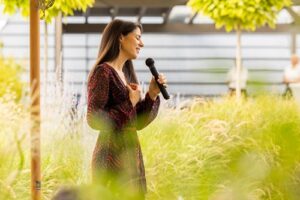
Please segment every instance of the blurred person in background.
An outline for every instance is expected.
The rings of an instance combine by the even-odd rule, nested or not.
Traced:
[[[228,85],[228,92],[230,96],[234,96],[236,93],[237,80],[236,71],[236,66],[233,66],[228,72],[226,81]],[[247,95],[247,91],[246,89],[248,77],[248,69],[242,65],[239,77],[240,81],[240,85],[241,93],[245,98]]]
[[[293,96],[291,87],[291,84],[296,84],[300,83],[300,72],[299,61],[299,57],[295,54],[293,54],[290,59],[291,65],[287,66],[284,71],[283,80],[283,81],[286,85],[286,88],[284,94],[285,97],[289,97]]]

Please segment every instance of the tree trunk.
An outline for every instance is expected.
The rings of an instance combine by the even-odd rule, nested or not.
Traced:
[[[240,27],[238,27],[237,32],[237,39],[236,56],[236,97],[238,101],[241,97],[241,84],[240,86],[241,72],[242,67],[241,64],[241,31]]]
[[[40,27],[39,12],[38,5],[36,0],[30,0],[30,85],[31,105],[30,109],[31,115],[31,194],[32,200],[41,200],[41,169],[40,140]]]

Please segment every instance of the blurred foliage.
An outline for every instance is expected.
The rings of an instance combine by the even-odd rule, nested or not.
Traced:
[[[23,68],[19,64],[15,62],[13,58],[5,58],[0,55],[0,97],[1,97],[7,94],[11,94],[14,98],[18,102],[22,96],[24,88],[24,84],[21,79],[22,71],[23,73]]]
[[[50,23],[52,19],[58,15],[60,11],[61,11],[63,15],[67,16],[68,15],[72,15],[74,14],[74,10],[83,11],[85,12],[88,7],[92,7],[92,4],[93,6],[95,0],[55,0],[54,4],[50,8],[45,11],[45,18],[46,22]],[[12,14],[16,13],[18,9],[20,9],[22,16],[28,17],[29,15],[29,9],[30,11],[29,2],[31,0],[0,0],[1,4],[4,4],[4,13]],[[41,10],[41,16],[44,16],[43,12]]]
[[[192,7],[195,10],[193,11],[202,13],[210,18],[215,21],[216,28],[220,28],[224,26],[227,31],[236,30],[240,29],[243,30],[248,30],[255,31],[259,27],[263,26],[267,24],[273,28],[275,27],[277,15],[284,7],[288,7],[292,4],[292,0],[227,0],[189,0],[188,5]]]
[[[192,101],[182,106],[182,109],[172,110],[164,110],[156,121],[141,133],[141,144],[144,154],[148,187],[148,199],[180,199],[245,200],[275,200],[284,199],[295,200],[299,199],[300,175],[300,119],[299,104],[293,100],[285,100],[278,96],[260,96],[254,99],[250,98],[237,103],[234,98],[223,98],[212,101],[208,101],[201,99]]]
[[[213,100],[194,99],[184,103],[175,109],[166,108],[162,107],[159,115],[155,121],[139,133],[145,163],[148,189],[147,200],[191,199],[209,200],[298,200],[300,196],[299,190],[300,184],[300,116],[299,104],[293,100],[287,100],[277,96],[259,96],[254,99],[250,98],[237,103],[233,98],[221,98]],[[96,185],[89,185],[91,178],[90,161],[98,134],[86,128],[86,123],[81,117],[81,125],[69,128],[65,126],[71,118],[60,118],[59,115],[63,116],[67,113],[59,113],[63,103],[56,103],[45,111],[47,118],[42,120],[42,171],[43,199],[50,199],[54,194],[71,193],[83,195],[85,200],[101,199],[99,195],[108,200],[113,199],[126,199],[130,194],[117,194],[112,190]],[[29,131],[30,118],[29,111],[13,101],[4,100],[0,96],[0,199],[10,200],[15,199],[30,199],[30,193],[28,188],[30,184],[29,137],[23,138]],[[75,127],[82,134],[73,135]]]
[[[21,199],[23,198],[18,198],[21,189],[18,186],[18,184],[30,185],[30,179],[26,180],[22,183],[23,178],[19,177],[29,178],[30,170],[26,167],[29,163],[28,157],[30,148],[24,148],[24,142],[29,135],[30,125],[30,113],[19,103],[15,102],[15,96],[10,93],[6,93],[4,96],[0,96],[0,164],[0,200]],[[0,69],[0,77],[2,76],[2,72]],[[1,84],[0,89],[2,89],[2,81],[0,81]],[[29,195],[28,191],[25,195]]]

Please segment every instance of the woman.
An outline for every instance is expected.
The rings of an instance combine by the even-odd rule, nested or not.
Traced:
[[[88,103],[87,120],[90,127],[101,131],[98,138],[96,146],[94,150],[92,165],[93,171],[93,180],[99,181],[106,186],[115,187],[119,186],[129,188],[137,191],[139,197],[143,198],[146,191],[146,183],[144,167],[142,155],[137,133],[137,131],[147,126],[156,117],[160,103],[159,92],[160,92],[155,80],[152,78],[149,85],[149,90],[141,101],[140,90],[131,59],[136,59],[140,50],[144,45],[141,39],[141,35],[142,29],[141,25],[130,22],[119,20],[114,20],[107,25],[103,33],[98,58],[94,68],[91,70],[88,81]],[[166,86],[166,79],[161,73],[158,82]]]

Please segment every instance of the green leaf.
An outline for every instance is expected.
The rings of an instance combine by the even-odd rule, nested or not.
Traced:
[[[292,4],[292,0],[227,0],[189,0],[187,5],[192,7],[193,10],[196,10],[211,18],[216,24],[216,28],[219,28],[224,25],[227,31],[230,31],[237,28],[234,24],[239,24],[242,30],[250,30],[254,31],[257,28],[266,24],[274,28],[277,15],[284,7],[288,7]]]
[[[70,15],[74,14],[73,10],[86,11],[87,7],[92,7],[95,1],[96,0],[55,0],[55,2],[53,6],[45,11],[45,19],[47,23],[51,23],[52,19],[56,17],[60,11],[61,11],[64,16]],[[4,13],[12,14],[16,13],[17,9],[20,9],[22,16],[28,17],[29,15],[29,0],[1,0],[0,2],[4,4]]]

